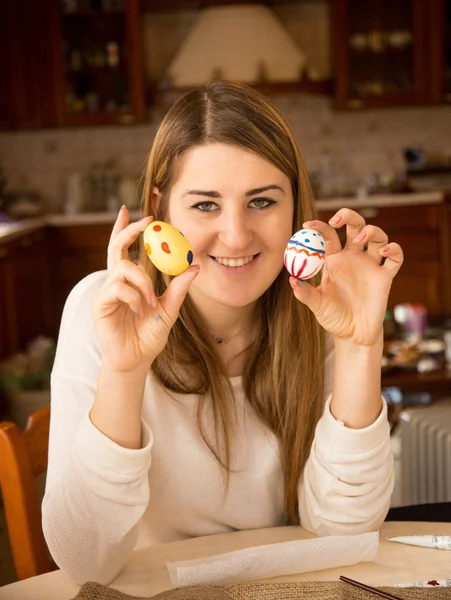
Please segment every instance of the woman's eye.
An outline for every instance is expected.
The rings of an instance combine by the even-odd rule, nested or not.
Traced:
[[[214,211],[218,209],[218,205],[212,202],[208,201],[203,201],[205,202],[200,202],[196,204],[194,204],[191,208],[198,210],[201,212],[210,212]]]
[[[267,208],[276,203],[274,200],[266,198],[256,198],[251,201],[255,208],[262,209],[263,209]]]

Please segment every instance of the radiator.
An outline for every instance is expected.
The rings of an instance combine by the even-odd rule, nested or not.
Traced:
[[[412,505],[441,502],[451,502],[451,398],[426,407],[409,408],[402,411],[400,417],[399,432],[401,448],[401,493],[402,505]]]

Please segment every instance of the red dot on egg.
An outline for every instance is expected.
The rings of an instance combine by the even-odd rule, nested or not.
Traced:
[[[157,232],[161,231],[161,226],[159,225],[154,225],[153,228],[153,230]]]
[[[164,252],[168,254],[172,253],[171,252],[167,243],[166,242],[162,242],[161,247]]]

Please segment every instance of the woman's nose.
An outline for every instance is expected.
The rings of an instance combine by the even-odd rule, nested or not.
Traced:
[[[232,250],[244,250],[249,246],[253,238],[253,231],[249,222],[243,215],[234,215],[223,219],[220,230],[219,238],[224,245]]]

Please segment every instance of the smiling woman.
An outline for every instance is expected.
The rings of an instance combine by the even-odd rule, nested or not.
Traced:
[[[77,581],[111,582],[135,549],[161,542],[228,531],[297,523],[320,535],[358,533],[377,529],[385,517],[394,481],[386,407],[380,393],[382,327],[390,284],[402,262],[402,250],[379,229],[367,225],[360,215],[343,207],[328,224],[315,220],[315,209],[302,157],[286,121],[263,96],[241,84],[217,82],[185,94],[169,110],[156,135],[148,161],[144,194],[144,220],[130,224],[127,209],[121,208],[108,247],[108,270],[88,276],[72,292],[65,307],[52,380],[52,411],[47,486],[43,506],[43,528],[55,562]],[[128,259],[128,250],[152,220],[172,225],[191,242],[194,264],[175,278],[156,269],[148,257],[143,243],[139,266]],[[323,235],[326,258],[322,275],[301,283],[284,270],[284,251],[294,232],[306,227]],[[342,249],[336,229],[346,226],[346,246]]]
[[[293,197],[289,178],[266,159],[242,148],[228,144],[209,144],[189,148],[179,160],[178,175],[172,184],[165,217],[192,242],[196,264],[201,268],[190,289],[190,297],[203,314],[209,332],[225,337],[244,328],[252,321],[256,301],[270,286],[280,273],[282,256],[293,227]],[[220,315],[217,309],[209,310],[201,309],[207,303],[230,307],[234,314]],[[194,183],[198,187],[192,192]],[[209,200],[198,200],[207,196]]]

